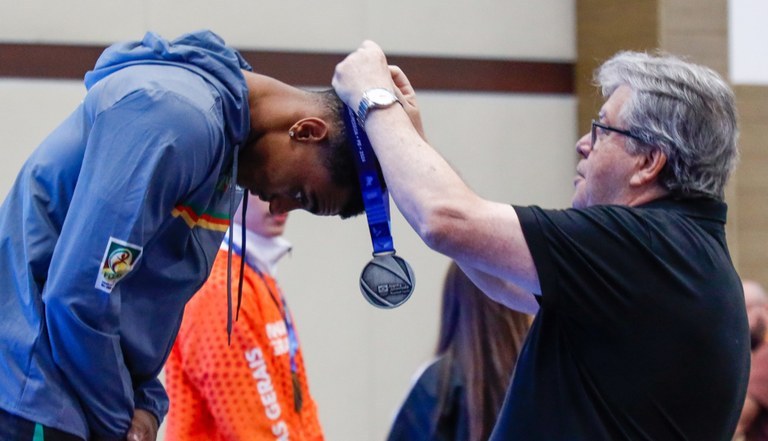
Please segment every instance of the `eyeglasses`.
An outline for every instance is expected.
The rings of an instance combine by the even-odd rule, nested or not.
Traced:
[[[592,120],[591,131],[591,140],[593,148],[597,140],[597,127],[605,131],[610,131],[615,132],[642,142],[643,140],[629,131],[613,127],[599,123],[598,121]]]

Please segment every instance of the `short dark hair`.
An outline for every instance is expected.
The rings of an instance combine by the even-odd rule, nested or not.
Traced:
[[[331,173],[331,179],[337,185],[351,190],[352,196],[344,207],[340,210],[339,216],[344,219],[358,215],[364,212],[364,205],[360,189],[359,179],[353,154],[353,149],[348,139],[342,112],[346,112],[346,106],[332,88],[316,92],[322,104],[327,110],[326,121],[329,126],[329,134],[327,139],[325,161]],[[379,169],[379,177],[382,185],[386,186],[381,170]]]

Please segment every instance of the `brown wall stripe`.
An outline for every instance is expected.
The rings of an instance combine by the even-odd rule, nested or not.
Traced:
[[[391,55],[387,58],[390,63],[399,65],[408,75],[416,89],[425,90],[546,94],[574,94],[574,63],[459,58],[451,58]],[[85,72],[91,68],[104,48],[100,46],[0,43],[0,77],[47,79],[82,79]],[[269,75],[291,84],[307,86],[329,86],[335,65],[344,58],[345,54],[241,50],[241,54],[251,63],[256,71]]]

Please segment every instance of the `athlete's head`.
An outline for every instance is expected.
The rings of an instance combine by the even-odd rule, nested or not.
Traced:
[[[304,209],[318,215],[339,215],[344,218],[360,214],[364,208],[360,192],[357,174],[341,113],[346,108],[332,90],[306,91],[283,85],[278,87],[285,95],[270,96],[272,106],[265,110],[258,108],[253,109],[252,125],[261,124],[253,130],[254,135],[240,156],[238,183],[269,203],[274,213],[286,212],[296,209]]]

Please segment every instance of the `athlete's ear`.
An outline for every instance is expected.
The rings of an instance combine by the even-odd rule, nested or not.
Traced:
[[[638,155],[638,168],[630,179],[630,185],[637,186],[641,186],[657,180],[667,161],[666,154],[662,152],[660,148],[654,148],[646,153]]]
[[[329,129],[327,123],[322,119],[315,117],[307,117],[296,122],[289,131],[291,134],[292,139],[304,142],[316,142],[324,140],[328,135]]]

